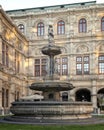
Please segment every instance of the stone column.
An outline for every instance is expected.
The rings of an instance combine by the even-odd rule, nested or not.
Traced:
[[[3,111],[2,106],[2,80],[0,80],[0,114],[1,116]]]
[[[50,70],[49,75],[52,76],[53,76],[54,72],[54,56],[52,54],[50,57]]]
[[[96,114],[97,106],[97,88],[96,84],[97,86],[96,80],[92,80],[92,100],[94,111]]]
[[[2,63],[2,40],[0,38],[0,63]]]

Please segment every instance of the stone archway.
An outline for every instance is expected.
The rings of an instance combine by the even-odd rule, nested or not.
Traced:
[[[99,108],[104,110],[104,88],[100,89],[97,93],[97,105]]]
[[[103,88],[99,90],[98,93],[99,94],[104,94],[104,88]]]
[[[75,95],[75,100],[78,101],[86,101],[91,102],[91,94],[89,90],[85,89],[81,89],[77,91]]]

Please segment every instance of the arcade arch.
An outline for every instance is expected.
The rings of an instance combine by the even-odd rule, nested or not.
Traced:
[[[91,94],[89,90],[87,89],[78,89],[80,90],[76,91],[75,98],[76,101],[86,101],[91,102]]]

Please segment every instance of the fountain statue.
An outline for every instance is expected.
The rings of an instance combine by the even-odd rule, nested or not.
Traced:
[[[48,34],[48,38],[49,42],[48,45],[47,45],[42,48],[42,52],[43,54],[48,56],[49,58],[49,64],[48,73],[46,77],[41,81],[36,81],[30,85],[30,89],[35,90],[42,91],[42,92],[44,99],[45,100],[37,101],[16,101],[12,103],[10,110],[12,112],[13,116],[7,118],[8,120],[19,121],[35,121],[39,119],[48,119],[48,121],[54,119],[62,120],[69,119],[73,119],[90,118],[91,116],[91,112],[93,111],[92,106],[92,104],[88,102],[82,102],[66,101],[62,101],[61,99],[60,92],[65,91],[69,91],[75,87],[68,81],[61,81],[59,77],[55,71],[55,62],[54,57],[57,55],[61,54],[61,49],[60,47],[55,45],[54,40],[53,29],[52,25],[49,25]]]

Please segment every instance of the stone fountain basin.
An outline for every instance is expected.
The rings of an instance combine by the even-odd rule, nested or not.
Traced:
[[[11,107],[10,110],[15,116],[24,117],[24,116],[29,117],[33,117],[34,119],[38,118],[39,120],[39,118],[46,119],[75,119],[90,118],[93,111],[92,103],[88,102],[70,102],[54,101],[35,101],[37,102],[32,101],[26,102],[28,101],[21,101],[17,102],[13,102]]]
[[[43,91],[48,90],[48,91],[52,90],[57,91],[65,91],[70,90],[74,88],[72,84],[66,81],[62,81],[54,80],[56,81],[52,80],[45,80],[47,81],[40,82],[36,82],[31,84],[30,89],[35,90]]]
[[[53,55],[53,56],[61,54],[61,50],[59,46],[53,45],[48,45],[42,48],[42,53],[49,56]]]

